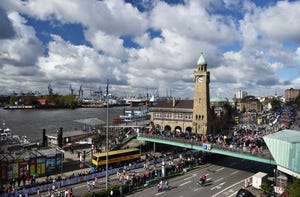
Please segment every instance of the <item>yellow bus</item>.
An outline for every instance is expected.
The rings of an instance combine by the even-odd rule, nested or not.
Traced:
[[[137,160],[141,158],[140,150],[136,148],[127,148],[129,149],[125,149],[113,151],[109,151],[108,154],[108,165],[117,164],[123,164],[124,162],[128,162]],[[99,153],[93,154],[92,161],[92,165],[93,163],[94,167],[98,169],[98,168],[106,165],[106,152],[101,152],[103,153]]]
[[[239,124],[239,117],[237,116],[235,116],[234,119],[235,124]]]

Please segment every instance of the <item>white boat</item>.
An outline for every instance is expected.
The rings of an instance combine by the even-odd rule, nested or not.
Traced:
[[[131,122],[143,120],[146,120],[150,118],[149,111],[146,109],[142,109],[144,110],[126,110],[124,113],[124,115],[120,115],[120,118],[124,119],[124,122]]]
[[[24,144],[29,143],[28,138],[27,140],[27,136],[25,136],[13,135],[13,133],[9,128],[5,127],[4,128],[0,128],[0,142],[3,143],[20,143]]]
[[[0,141],[3,142],[7,141],[13,138],[13,135],[10,129],[8,128],[1,128],[0,131]]]

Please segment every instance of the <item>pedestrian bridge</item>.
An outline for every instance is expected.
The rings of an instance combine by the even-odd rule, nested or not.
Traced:
[[[192,142],[186,139],[180,138],[167,137],[155,135],[149,135],[140,133],[136,136],[138,140],[143,140],[149,142],[153,142],[154,144],[154,150],[155,148],[155,143],[165,144],[180,147],[192,149],[197,150],[204,151],[217,154],[240,158],[265,163],[273,165],[276,165],[276,163],[270,152],[267,150],[265,150],[261,153],[257,153],[251,152],[247,149],[248,150],[243,150],[239,148],[222,147],[221,145],[203,143],[201,142]]]

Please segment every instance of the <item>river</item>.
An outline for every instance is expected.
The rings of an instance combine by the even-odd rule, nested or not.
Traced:
[[[0,111],[0,120],[1,124],[5,123],[6,127],[10,128],[13,132],[14,135],[26,135],[30,141],[36,141],[42,139],[42,133],[43,129],[46,129],[46,134],[55,134],[59,128],[63,128],[64,132],[81,129],[83,129],[84,125],[80,123],[75,122],[74,120],[91,118],[98,118],[106,123],[107,117],[107,108],[88,108],[66,109],[51,109],[43,110],[39,109],[17,110],[5,110],[1,108]],[[124,107],[110,107],[108,110],[108,114],[109,124],[112,124],[113,118],[119,117],[119,115],[124,113]],[[127,110],[131,107],[126,107]]]

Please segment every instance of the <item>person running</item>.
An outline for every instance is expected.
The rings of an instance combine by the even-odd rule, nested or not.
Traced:
[[[165,187],[168,191],[169,187],[169,181],[167,179],[165,182]]]

